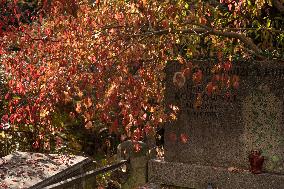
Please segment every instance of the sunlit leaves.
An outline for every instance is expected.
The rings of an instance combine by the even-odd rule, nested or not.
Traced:
[[[53,1],[50,6],[43,2],[43,10],[32,17],[33,22],[29,24],[17,21],[22,17],[12,9],[12,16],[0,22],[0,36],[2,43],[0,47],[1,62],[6,72],[5,77],[9,91],[5,96],[6,102],[4,115],[8,115],[9,123],[22,126],[25,130],[34,132],[38,135],[44,133],[48,137],[62,131],[67,122],[77,121],[89,131],[102,125],[107,126],[112,133],[123,133],[136,140],[140,140],[145,134],[152,132],[153,128],[168,118],[164,111],[163,103],[164,81],[165,77],[164,68],[166,63],[176,59],[183,68],[173,74],[172,82],[180,90],[188,81],[192,81],[195,86],[204,86],[204,91],[199,92],[193,106],[198,109],[202,104],[202,92],[212,95],[222,91],[226,92],[240,87],[240,78],[226,74],[233,69],[231,57],[240,56],[250,56],[245,46],[238,40],[211,34],[213,30],[232,31],[257,38],[263,49],[272,48],[274,34],[271,29],[276,26],[276,21],[267,16],[263,21],[257,18],[266,5],[264,0],[257,5],[248,0],[211,2],[203,1],[152,1],[148,0],[130,1],[95,1],[94,6],[87,1],[63,0],[65,1]],[[216,58],[218,62],[211,67],[208,81],[206,74],[198,67],[192,65],[188,58],[201,58]],[[20,24],[8,30],[3,27],[11,17]],[[43,141],[36,135],[34,147],[43,146]],[[258,31],[251,32],[245,30],[249,26]],[[176,112],[170,115],[173,119],[177,119]],[[209,28],[208,32],[197,32],[205,28]],[[182,142],[187,141],[186,137],[182,137]],[[45,145],[48,149],[49,143],[45,141]],[[185,30],[189,33],[181,33]],[[283,35],[277,35],[279,39]]]

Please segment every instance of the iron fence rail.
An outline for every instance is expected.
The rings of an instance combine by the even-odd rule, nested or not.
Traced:
[[[86,172],[86,173],[72,177],[56,183],[44,187],[41,189],[61,189],[67,187],[65,186],[70,186],[75,185],[79,183],[81,183],[88,179],[96,176],[100,174],[115,170],[126,164],[130,162],[129,160],[121,160],[120,162],[100,168]]]
[[[57,183],[67,178],[73,177],[77,175],[82,174],[82,171],[84,171],[84,169],[87,169],[95,165],[95,162],[90,158],[88,158],[84,160],[54,175],[32,186],[28,189],[42,189],[47,186]]]

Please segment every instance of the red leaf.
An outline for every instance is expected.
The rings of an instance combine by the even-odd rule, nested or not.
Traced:
[[[90,121],[88,121],[85,126],[86,129],[91,129],[92,127],[92,122]]]
[[[110,129],[111,134],[112,132],[117,133],[118,129],[118,121],[116,118],[112,125]]]
[[[183,133],[180,135],[180,139],[181,143],[185,144],[186,143],[188,142],[189,138],[187,134]]]
[[[34,150],[35,149],[39,148],[39,141],[35,141],[32,146],[33,146]]]
[[[8,92],[5,96],[5,100],[7,100],[10,96],[10,94]]]
[[[211,95],[213,90],[213,83],[211,82],[209,82],[206,87],[206,91],[208,95]]]
[[[236,89],[240,88],[239,87],[239,82],[237,81],[236,80],[233,84],[233,88]]]
[[[9,119],[12,124],[13,124],[16,118],[16,115],[15,114],[11,114],[10,117],[10,119]]]
[[[227,62],[224,64],[224,68],[226,72],[227,71],[231,70],[232,66],[233,65],[229,62]]]
[[[193,74],[193,79],[194,83],[197,83],[195,84],[201,83],[203,76],[203,74],[201,70],[199,70]]]
[[[185,85],[186,79],[183,74],[182,72],[176,72],[173,78],[173,83],[180,88],[183,87],[184,83]]]
[[[190,68],[186,68],[183,72],[183,75],[187,78],[189,78],[191,74],[191,69]]]
[[[232,9],[232,4],[228,4],[228,8],[230,12]]]
[[[142,135],[141,130],[138,128],[134,131],[133,136],[134,140],[139,141],[141,139]]]
[[[141,145],[139,143],[135,143],[134,146],[134,148],[135,152],[139,152],[141,149]]]
[[[144,131],[146,134],[147,135],[153,132],[153,128],[149,125],[146,125],[144,129]]]
[[[2,120],[0,120],[4,123],[7,123],[9,120],[9,116],[7,115],[3,115],[2,118]]]

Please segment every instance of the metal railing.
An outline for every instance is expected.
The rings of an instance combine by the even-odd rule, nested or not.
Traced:
[[[110,165],[109,165],[79,174],[78,175],[78,170],[80,170],[80,166],[81,167],[88,164],[90,159],[88,159],[84,162],[80,162],[82,163],[76,164],[76,167],[71,167],[57,174],[52,177],[37,184],[29,188],[30,189],[52,189],[73,188],[85,188],[86,186],[86,180],[91,179],[93,178],[95,181],[95,177],[101,174],[118,169],[119,168],[123,165],[127,164],[131,161],[127,160],[121,160],[120,162]]]
[[[84,160],[54,175],[32,186],[28,189],[41,189],[45,187],[61,181],[67,178],[73,177],[77,175],[82,174],[83,171],[90,168],[95,165],[95,162],[90,158],[88,158]]]

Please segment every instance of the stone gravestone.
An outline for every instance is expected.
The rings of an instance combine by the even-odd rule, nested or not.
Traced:
[[[202,70],[203,76],[203,84],[196,85],[188,78],[182,87],[176,86],[173,81],[174,74],[182,69],[182,65],[175,63],[171,63],[166,69],[166,103],[168,107],[178,107],[179,109],[176,119],[165,126],[165,161],[151,161],[149,164],[149,177],[161,183],[196,188],[205,188],[208,182],[212,182],[220,188],[266,188],[284,188],[284,114],[284,64],[276,63],[258,63],[242,62],[234,63],[233,69],[228,72],[227,76],[238,76],[240,85],[234,89],[225,90],[221,90],[217,93],[210,95],[204,92],[205,85],[211,80],[212,74],[211,72],[213,63],[203,62],[194,62],[195,67]],[[248,156],[251,150],[260,149],[265,157],[264,170],[266,174],[254,175],[248,172],[249,168]],[[222,79],[224,74],[219,74]],[[201,100],[197,103],[198,96]],[[187,140],[182,139],[186,136]]]
[[[243,108],[242,110],[243,114],[244,128],[243,139],[245,146],[245,154],[248,154],[251,149],[262,149],[263,154],[266,158],[265,169],[266,171],[271,172],[284,173],[284,152],[283,137],[284,139],[283,130],[283,100],[276,96],[271,90],[268,85],[260,85],[257,89],[245,98],[243,102]]]

